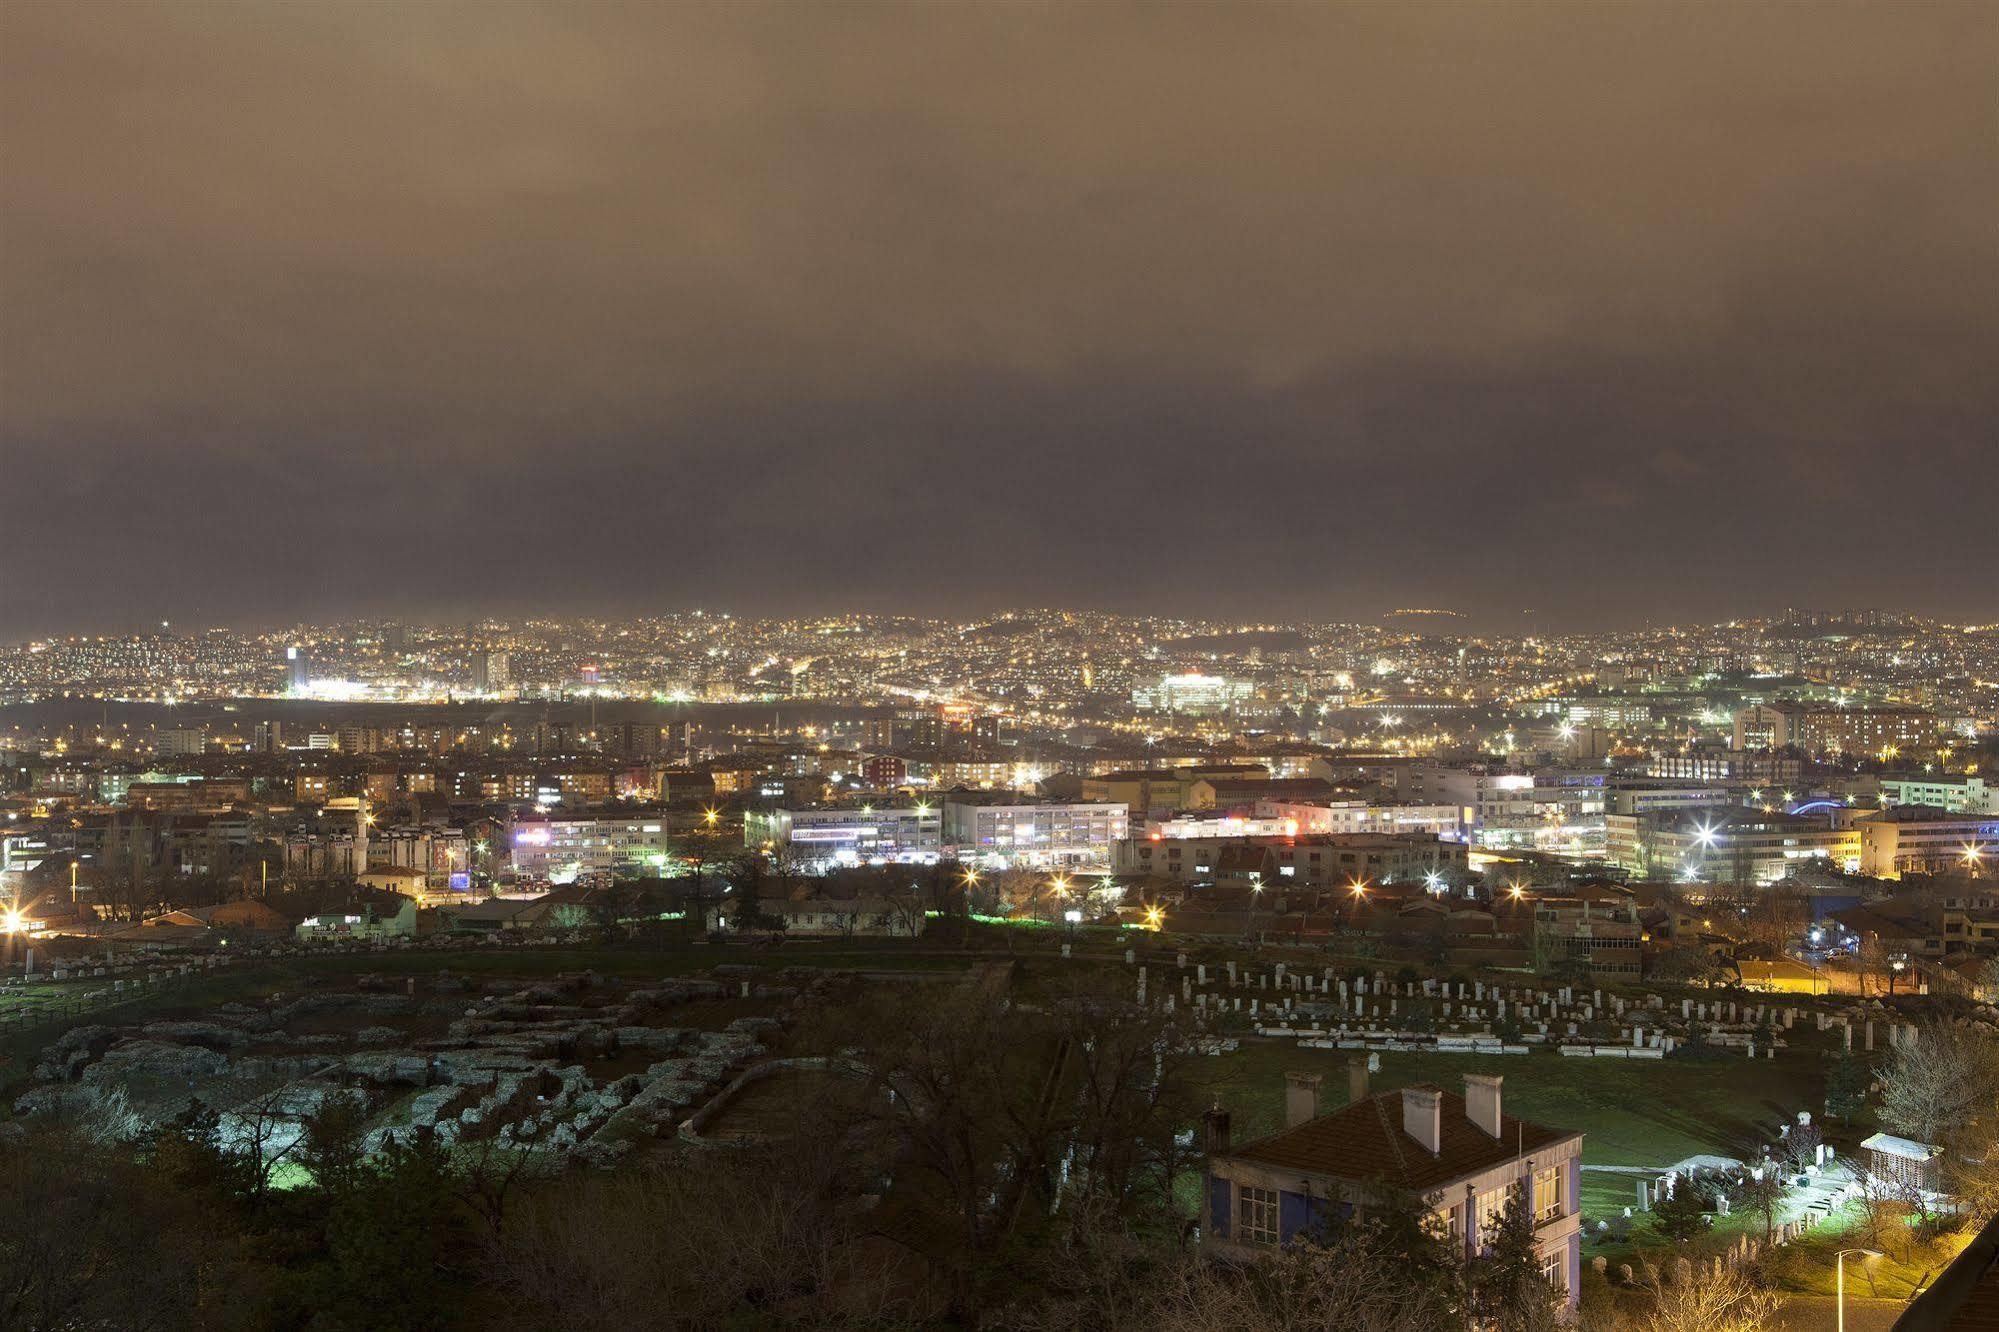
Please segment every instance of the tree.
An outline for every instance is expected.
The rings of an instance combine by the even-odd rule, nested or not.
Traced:
[[[1783,1177],[1775,1170],[1766,1168],[1752,1174],[1743,1186],[1743,1201],[1747,1207],[1761,1213],[1765,1222],[1765,1243],[1774,1240],[1777,1214],[1786,1195],[1786,1188]]]
[[[871,1246],[862,1230],[869,1217],[851,1208],[852,1196],[866,1185],[872,1154],[855,1151],[843,1114],[825,1112],[824,1097],[770,1139],[718,1152],[667,1148],[663,1159],[631,1169],[563,1175],[522,1193],[508,1208],[504,1227],[483,1243],[483,1283],[501,1292],[517,1326],[534,1328],[755,1327],[890,1326],[904,1296],[921,1285],[895,1250]]]
[[[366,1164],[365,1135],[369,1112],[364,1099],[357,1095],[329,1095],[306,1121],[296,1151],[296,1163],[309,1174],[315,1186],[330,1195],[342,1194],[353,1187]]]
[[[1178,1145],[1179,1126],[1197,1121],[1203,1104],[1200,1090],[1189,1074],[1190,1057],[1184,1037],[1172,1015],[1129,998],[1122,981],[1099,977],[1073,980],[1058,991],[1051,1007],[1054,1036],[1070,1050],[1067,1081],[1074,1088],[1069,1139],[1074,1163],[1069,1190],[1076,1197],[1104,1203],[1100,1209],[1125,1221],[1140,1211],[1156,1216],[1171,1215],[1174,1181],[1191,1167],[1197,1149]]]
[[[1999,1043],[1966,1021],[1941,1021],[1918,1027],[1913,1039],[1894,1048],[1882,1073],[1881,1119],[1897,1133],[1932,1145],[1953,1146],[1980,1120],[1990,1121],[1999,1098]]]
[[[1246,1328],[1291,1332],[1461,1332],[1464,1316],[1446,1293],[1422,1283],[1366,1233],[1358,1229],[1342,1232],[1322,1244],[1301,1240],[1243,1266],[1214,1263],[1113,1226],[1076,1228],[1038,1262],[1032,1285],[1041,1296],[1008,1309],[1002,1325],[1017,1332],[1051,1332],[1086,1327],[1098,1332],[1234,1332]]]
[[[1781,1302],[1775,1292],[1763,1288],[1739,1271],[1717,1263],[1693,1265],[1686,1278],[1665,1286],[1655,1275],[1648,1287],[1649,1305],[1629,1326],[1632,1332],[1759,1332],[1773,1325]]]
[[[1710,1201],[1707,1195],[1691,1176],[1681,1176],[1675,1183],[1671,1192],[1654,1200],[1651,1214],[1655,1228],[1669,1239],[1684,1240],[1700,1233],[1706,1226],[1706,1214]]]
[[[227,1228],[228,1209],[217,1207],[209,1196],[168,1185],[124,1144],[105,1144],[61,1127],[36,1131],[0,1147],[0,1325],[9,1328],[114,1328],[159,1332],[198,1325],[200,1309],[216,1283],[227,1283],[237,1263],[237,1247]]]
[[[1851,1053],[1844,1053],[1833,1060],[1827,1073],[1825,1109],[1828,1115],[1839,1119],[1842,1124],[1848,1124],[1864,1110],[1867,1096],[1873,1082],[1873,1071],[1869,1062]]]
[[[1529,1332],[1552,1327],[1561,1294],[1543,1278],[1528,1183],[1524,1180],[1513,1191],[1488,1244],[1486,1255],[1471,1266],[1468,1284],[1473,1315],[1497,1326]]]
[[[1781,1158],[1793,1174],[1800,1173],[1808,1166],[1818,1164],[1818,1150],[1824,1143],[1823,1133],[1816,1125],[1806,1124],[1792,1125],[1783,1139]]]
[[[1721,981],[1723,974],[1721,966],[1709,949],[1697,941],[1692,943],[1679,944],[1657,955],[1652,962],[1651,979],[1666,983],[1713,985]]]
[[[1071,1035],[1051,1013],[1019,1007],[983,987],[966,987],[916,1009],[888,999],[857,1003],[833,1017],[833,1048],[852,1048],[873,1094],[862,1103],[873,1132],[898,1145],[915,1186],[934,1189],[940,1209],[953,1217],[959,1230],[949,1260],[954,1312],[970,1310],[974,1273],[1006,1245],[1030,1197],[1045,1207],[1053,1199],[1052,1158],[1075,1114],[1058,1093],[1063,1071],[1074,1053]]]

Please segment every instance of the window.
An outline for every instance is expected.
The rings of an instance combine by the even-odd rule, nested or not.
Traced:
[[[1244,1243],[1275,1245],[1278,1241],[1278,1195],[1274,1190],[1240,1187],[1238,1195],[1238,1237]]]
[[[1566,1292],[1566,1252],[1558,1251],[1542,1258],[1540,1266],[1541,1278],[1557,1291]]]
[[[1518,1180],[1500,1187],[1480,1193],[1476,1201],[1476,1212],[1481,1240],[1485,1240],[1503,1224],[1506,1213],[1520,1186]]]
[[[1566,1168],[1558,1166],[1538,1171],[1534,1177],[1533,1188],[1534,1217],[1537,1225],[1558,1218],[1563,1213],[1563,1178]]]

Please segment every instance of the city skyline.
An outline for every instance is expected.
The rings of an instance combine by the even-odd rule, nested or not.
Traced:
[[[1013,603],[1273,618],[1360,619],[1396,605],[1449,606],[1510,625],[1528,608],[1551,628],[1719,618],[1801,604],[1892,604],[1935,615],[1999,619],[1991,525],[1999,331],[1989,10],[1934,3],[1918,25],[1893,6],[1726,5],[1699,22],[1643,6],[954,9],[381,7],[332,3],[284,8],[12,5],[0,16],[7,159],[0,216],[0,463],[14,495],[0,638],[172,619],[235,622],[377,614],[446,619],[551,604],[606,614],[711,601],[765,614],[839,608],[948,614]]]

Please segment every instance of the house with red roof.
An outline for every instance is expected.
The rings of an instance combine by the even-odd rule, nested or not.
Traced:
[[[1577,1304],[1581,1253],[1580,1180],[1583,1133],[1529,1123],[1503,1114],[1501,1076],[1467,1074],[1463,1096],[1423,1083],[1369,1096],[1364,1061],[1356,1060],[1348,1106],[1328,1114],[1318,1113],[1319,1074],[1287,1075],[1286,1129],[1237,1146],[1229,1140],[1228,1113],[1211,1112],[1202,1249],[1212,1257],[1244,1260],[1312,1234],[1329,1222],[1378,1205],[1385,1194],[1415,1195],[1432,1212],[1435,1226],[1476,1263],[1514,1198],[1525,1197],[1533,1217],[1543,1275]]]

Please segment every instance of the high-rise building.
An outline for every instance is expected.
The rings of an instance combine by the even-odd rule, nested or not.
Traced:
[[[472,683],[475,691],[483,694],[496,693],[505,689],[510,682],[508,654],[502,651],[481,650],[473,653],[471,661]]]
[[[291,645],[286,651],[290,691],[295,694],[302,694],[308,691],[310,683],[310,663],[304,648],[297,645]]]

